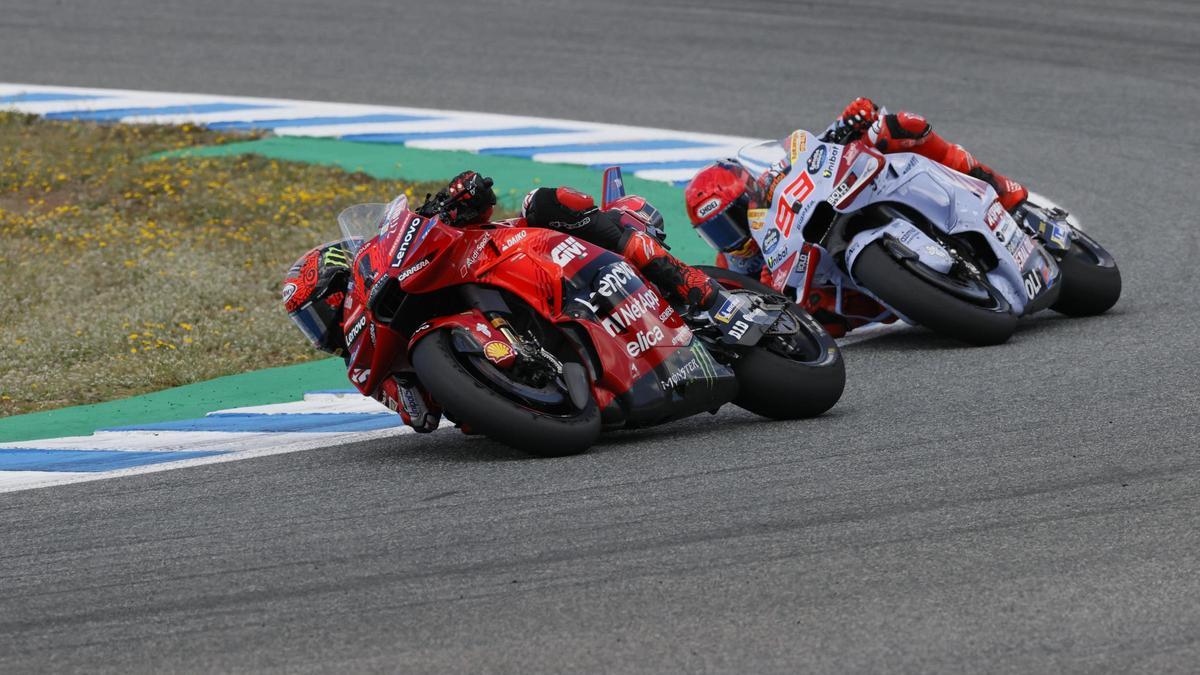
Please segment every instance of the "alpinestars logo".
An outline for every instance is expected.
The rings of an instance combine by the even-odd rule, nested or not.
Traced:
[[[575,259],[579,259],[586,258],[587,254],[586,248],[578,241],[572,237],[568,237],[553,248],[551,255],[553,262],[562,267],[564,267]]]

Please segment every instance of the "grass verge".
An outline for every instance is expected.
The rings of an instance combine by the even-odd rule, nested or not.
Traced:
[[[401,192],[422,195],[437,185],[378,179],[332,167],[269,159],[253,155],[143,159],[156,153],[246,140],[247,136],[222,134],[188,126],[134,126],[48,121],[31,116],[0,112],[0,283],[10,303],[0,322],[0,416],[110,400],[249,370],[304,362],[321,356],[302,340],[280,307],[278,290],[284,271],[305,249],[336,237],[335,216],[341,208],[363,201],[384,201]]]

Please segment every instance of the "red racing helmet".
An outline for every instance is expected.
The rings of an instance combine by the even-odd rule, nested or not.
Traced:
[[[698,234],[711,246],[718,251],[728,253],[740,250],[751,240],[747,211],[757,199],[758,191],[755,176],[740,163],[733,159],[718,161],[700,171],[687,185],[685,191],[685,201],[688,215]]]
[[[342,324],[343,303],[350,276],[351,255],[346,240],[321,245],[309,251],[290,268],[282,288],[282,299],[291,319],[316,348],[337,355],[346,347]]]

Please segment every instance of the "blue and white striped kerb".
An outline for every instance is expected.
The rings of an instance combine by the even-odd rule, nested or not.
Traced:
[[[0,492],[19,490],[224,461],[318,448],[411,433],[397,414],[351,390],[307,393],[302,401],[216,411],[197,419],[106,428],[91,435],[6,443],[0,444]]]
[[[215,129],[262,129],[280,136],[322,137],[364,142],[400,144],[410,147],[437,150],[457,150],[600,168],[620,164],[626,172],[648,180],[684,183],[709,162],[735,154],[737,149],[758,139],[543,118],[414,108],[225,96],[13,84],[0,84],[0,107],[54,118],[136,123],[191,123]]]

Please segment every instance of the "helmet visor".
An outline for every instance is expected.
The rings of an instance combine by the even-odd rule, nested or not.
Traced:
[[[743,247],[750,237],[747,224],[747,207],[738,201],[718,214],[696,225],[695,229],[704,240],[713,248],[722,252],[733,252]]]
[[[309,302],[289,314],[293,321],[316,348],[327,351],[329,347],[327,341],[330,337],[333,323],[336,319],[334,310],[323,299],[315,302]]]

